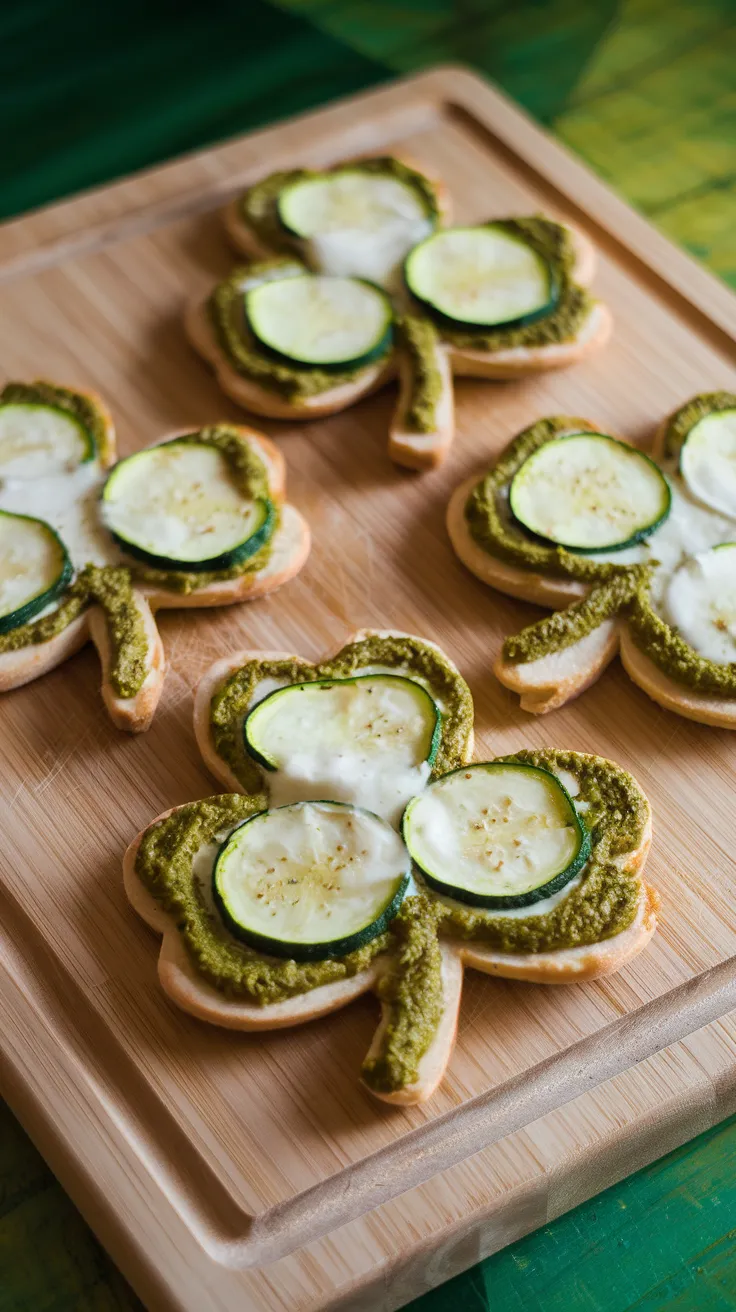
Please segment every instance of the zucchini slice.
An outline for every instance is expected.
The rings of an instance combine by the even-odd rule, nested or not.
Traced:
[[[648,537],[665,521],[670,511],[671,493],[668,482],[656,464],[642,452],[605,434],[593,432],[581,432],[545,443],[522,464],[510,484],[509,503],[512,514],[520,525],[538,538],[582,554],[623,550]]]
[[[414,297],[455,326],[478,327],[519,327],[533,322],[554,310],[558,294],[556,279],[551,268],[537,251],[519,237],[492,223],[475,227],[449,229],[432,235],[413,249],[405,261],[405,281]]]
[[[218,570],[242,563],[256,553],[269,539],[275,523],[274,505],[267,498],[249,499],[237,488],[224,455],[211,445],[182,437],[145,450],[119,462],[109,474],[102,492],[103,521],[119,545],[127,554],[163,569]]]
[[[442,718],[440,710],[426,689],[411,679],[399,675],[369,674],[352,678],[311,681],[277,689],[255,705],[244,721],[244,741],[247,752],[269,771],[278,773],[270,787],[271,797],[292,801],[296,796],[316,798],[327,796],[346,802],[359,801],[384,818],[398,822],[408,800],[425,785],[440,743]]]
[[[680,452],[680,472],[691,493],[700,501],[723,514],[736,518],[736,408],[708,414],[695,424],[687,435]]]
[[[247,292],[245,296],[246,317],[252,333],[263,346],[289,362],[326,369],[364,366],[383,355],[391,344],[393,311],[389,299],[380,289],[358,279],[307,274],[265,282]]]
[[[562,889],[582,868],[590,856],[590,840],[572,800],[556,776],[541,768],[512,762],[496,761],[461,767],[437,780],[407,806],[402,828],[408,850],[430,886],[437,891],[469,905],[488,908],[511,908],[531,905]]]
[[[328,801],[302,802],[255,814],[234,830],[218,852],[213,872],[213,896],[223,920],[232,933],[255,948],[275,956],[304,960],[319,960],[351,953],[381,934],[398,910],[408,887],[411,861],[400,835],[382,819],[360,808]]]
[[[60,595],[72,579],[73,569],[66,548],[57,534],[45,521],[0,510],[0,634],[20,626],[34,617]]]
[[[667,617],[683,639],[699,654],[708,660],[721,664],[736,662],[736,541],[719,545],[689,558],[673,574],[668,584],[665,599]]]
[[[307,243],[311,262],[325,274],[363,277],[383,285],[392,280],[410,249],[430,233],[435,225],[420,192],[410,184],[390,175],[349,168],[318,177],[304,179],[286,187],[279,196],[277,207],[282,224],[291,235]]]
[[[74,416],[63,410],[37,403],[8,403],[0,405],[0,478],[37,478],[67,472],[96,456],[96,449],[93,437]]]

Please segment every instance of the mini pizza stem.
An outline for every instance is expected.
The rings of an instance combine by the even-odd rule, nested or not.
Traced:
[[[431,1044],[443,1014],[442,955],[437,933],[435,909],[424,897],[413,897],[406,900],[390,929],[389,966],[379,985],[379,996],[387,1011],[377,1048],[366,1060],[362,1068],[362,1076],[368,1086],[378,1092],[387,1092],[413,1084],[418,1078],[419,1063]]]

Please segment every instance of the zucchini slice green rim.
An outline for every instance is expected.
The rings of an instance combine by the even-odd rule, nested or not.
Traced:
[[[550,314],[556,307],[560,290],[557,275],[541,254],[520,236],[509,232],[499,224],[489,223],[471,227],[442,229],[416,245],[406,258],[404,265],[404,279],[409,292],[439,320],[454,328],[483,329],[524,327]]]
[[[328,801],[305,801],[255,813],[234,829],[220,847],[212,871],[213,900],[229,932],[249,946],[268,955],[304,961],[341,957],[362,947],[383,933],[398,911],[409,886],[411,862],[400,835],[387,822],[359,807]],[[301,871],[284,851],[294,841],[309,852]],[[306,820],[309,836],[299,834]],[[317,850],[326,829],[322,850]],[[244,854],[244,844],[253,848]]]
[[[425,719],[427,727],[427,751],[422,760],[432,767],[440,746],[442,731],[442,712],[424,685],[406,676],[382,673],[357,675],[344,678],[331,678],[298,682],[276,689],[254,705],[243,720],[243,740],[246,752],[269,772],[282,768],[272,749],[269,753],[264,733],[274,721],[274,716],[289,700],[297,712],[302,709],[299,703],[302,693],[311,698],[325,691],[353,688],[370,696],[367,684],[389,684],[410,694]],[[299,727],[297,723],[289,736],[288,746],[298,745]],[[351,731],[345,745],[353,749],[356,743],[355,726],[345,726]],[[406,728],[405,720],[393,727],[394,734],[403,733]],[[309,746],[314,742],[314,726],[309,736]],[[369,722],[366,728],[371,732],[372,726]]]
[[[112,537],[127,555],[160,569],[187,572],[218,571],[242,564],[253,556],[269,541],[276,524],[276,507],[269,497],[259,497],[250,502],[233,488],[226,470],[226,457],[209,444],[186,436],[142,450],[118,462],[108,475],[102,491],[103,519]],[[183,450],[201,452],[206,463],[213,467],[198,483],[186,480],[177,488],[175,472],[171,492],[173,510],[168,517],[182,526],[181,499],[184,491],[193,493],[192,513],[194,524],[187,540],[191,545],[188,551],[164,550],[165,543],[158,549],[142,497],[149,489],[154,495],[162,472],[156,468],[169,452]],[[224,526],[219,529],[220,549],[206,556],[194,554],[205,538],[212,543],[218,538],[218,529],[212,516],[231,516],[230,538]],[[219,507],[208,495],[216,481],[219,469],[223,470],[222,488],[223,502]],[[249,522],[243,523],[239,503],[253,507]],[[149,474],[142,488],[138,476],[147,470]],[[167,518],[166,505],[161,514]],[[196,522],[204,515],[204,524]],[[126,517],[133,527],[126,527]]]
[[[39,561],[30,592],[9,610],[0,611],[0,635],[26,623],[61,595],[73,578],[73,566],[65,546],[58,534],[49,524],[40,519],[7,511],[0,511],[0,598],[13,583],[13,563],[10,553],[14,529],[19,548],[27,552],[33,537],[50,551],[52,557],[45,570]],[[22,537],[26,539],[25,549],[21,541]]]
[[[251,332],[263,349],[286,363],[328,371],[365,367],[386,354],[393,341],[393,308],[387,294],[365,279],[304,273],[299,275],[265,281],[247,291],[244,298],[246,321]]]
[[[45,471],[40,466],[40,452],[45,449],[47,454],[55,454],[62,443],[67,447],[66,454],[50,472],[61,472],[74,466],[88,463],[96,457],[97,450],[94,438],[77,417],[62,407],[35,401],[0,401],[0,476],[26,478],[44,476]],[[23,429],[27,424],[28,468],[15,472],[12,467],[3,475],[3,470],[14,447],[19,451],[25,444]],[[47,429],[46,440],[39,445],[38,437],[33,438],[34,420],[42,422],[45,415]]]
[[[622,551],[650,537],[664,522],[670,513],[672,496],[670,485],[658,465],[639,449],[603,433],[582,431],[559,437],[538,447],[520,466],[509,485],[509,507],[514,520],[535,539],[584,555]],[[600,458],[592,479],[584,463],[594,445]],[[605,538],[599,526],[607,521],[600,511],[605,505],[613,522]],[[606,488],[606,479],[614,494],[613,502]],[[582,460],[583,468],[575,467]]]
[[[691,427],[681,446],[679,458],[679,471],[690,492],[700,501],[726,516],[736,517],[736,408],[710,411]]]
[[[442,895],[471,906],[489,909],[509,909],[529,907],[563,889],[583,868],[590,858],[591,839],[568,792],[555,774],[539,766],[501,760],[465,765],[435,780],[406,807],[401,828],[410,855],[429,886]],[[539,870],[534,868],[534,844],[539,850],[545,842],[551,850]],[[524,811],[524,801],[538,803],[540,794],[548,800],[547,812]],[[504,792],[494,799],[493,785]],[[427,830],[434,817],[435,835]],[[561,823],[549,825],[549,815]]]

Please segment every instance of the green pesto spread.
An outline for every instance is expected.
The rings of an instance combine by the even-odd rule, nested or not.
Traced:
[[[564,610],[555,612],[505,640],[503,651],[506,660],[520,663],[530,662],[573,645],[596,629],[606,620],[622,611],[651,577],[651,565],[623,567],[620,572],[606,581],[591,588],[587,596]]]
[[[437,330],[429,319],[415,315],[403,315],[396,321],[397,341],[409,358],[411,373],[411,390],[404,423],[408,430],[423,433],[433,432],[436,428],[436,407],[442,392],[442,377],[438,364],[437,353],[439,338]]]
[[[305,169],[275,172],[247,190],[238,202],[242,218],[264,244],[275,251],[292,252],[299,247],[299,241],[284,226],[279,215],[277,205],[279,196],[285,188],[297,182],[326,177],[333,173],[349,170],[395,177],[418,193],[423,201],[428,217],[436,221],[439,217],[439,208],[435,188],[427,178],[393,157],[387,156],[338,164],[335,169],[321,172]]]
[[[40,380],[30,384],[10,382],[0,391],[0,405],[13,404],[43,405],[66,413],[78,422],[87,434],[92,445],[90,457],[96,455],[105,464],[113,457],[107,423],[103,414],[91,398],[85,395]]]
[[[234,482],[243,495],[251,500],[271,500],[266,466],[247,441],[242,438],[237,429],[224,424],[205,427],[179,439],[212,446],[219,450],[227,462]],[[214,583],[255,573],[265,568],[271,555],[274,536],[279,524],[278,506],[275,515],[270,537],[256,553],[245,560],[231,566],[214,571],[165,570],[134,561],[130,567],[136,579],[150,586],[159,587],[184,595],[189,595]]]
[[[449,343],[460,348],[490,352],[521,347],[532,348],[571,340],[579,331],[594,303],[589,293],[574,282],[575,250],[569,233],[566,228],[540,216],[493,220],[493,226],[501,228],[523,240],[545,260],[551,269],[557,285],[557,297],[554,310],[533,322],[515,327],[480,328],[454,327],[443,319],[440,324],[441,336]]]
[[[104,612],[113,655],[109,678],[116,693],[123,698],[133,697],[140,689],[147,675],[148,642],[142,615],[135,601],[130,571],[125,567],[97,566],[89,564],[81,571],[66,591],[58,608],[45,616],[10,630],[0,636],[0,653],[19,650],[24,647],[48,641],[62,632],[91,604],[98,604]]]
[[[253,660],[237,670],[216,692],[211,702],[210,719],[213,744],[219,756],[226,762],[247,792],[259,791],[262,786],[260,769],[245,751],[242,728],[243,720],[259,683],[265,679],[274,679],[285,684],[333,678],[348,678],[365,667],[375,665],[410,672],[425,682],[436,702],[443,707],[442,733],[433,768],[434,778],[464,763],[473,720],[473,703],[467,684],[439,650],[415,638],[374,635],[349,644],[329,660],[316,665],[296,658],[280,660]]]
[[[547,575],[592,583],[603,582],[614,577],[623,567],[611,562],[598,562],[590,557],[578,556],[562,547],[546,545],[531,538],[513,519],[503,503],[503,494],[518,470],[533,452],[562,433],[590,431],[592,425],[584,419],[567,416],[555,416],[542,419],[522,432],[512,441],[495,466],[471,491],[465,509],[465,516],[471,536],[484,550],[506,562]]]
[[[244,309],[244,288],[275,278],[306,273],[306,266],[293,259],[277,259],[237,267],[211,294],[207,306],[214,333],[221,348],[233,368],[244,376],[284,397],[288,402],[297,402],[333,389],[358,377],[368,368],[373,369],[379,361],[371,360],[370,364],[341,368],[291,365],[272,354],[260,344],[249,329]],[[389,356],[392,346],[388,341],[385,356]]]
[[[690,431],[702,418],[711,413],[736,408],[736,394],[722,391],[697,395],[669,417],[665,427],[663,446],[664,457],[673,461],[678,459],[683,444]]]

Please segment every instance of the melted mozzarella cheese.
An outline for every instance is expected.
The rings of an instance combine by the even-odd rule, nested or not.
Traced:
[[[96,461],[89,461],[62,475],[19,479],[9,478],[0,482],[0,509],[39,518],[52,526],[60,536],[76,570],[89,563],[97,565],[114,564],[120,561],[120,554],[101,521],[99,498],[105,475]]]
[[[722,546],[698,554],[685,561],[669,580],[664,600],[665,608],[670,622],[689,645],[707,659],[719,663],[736,662],[736,544]]]
[[[433,224],[426,217],[412,218],[401,217],[395,219],[376,232],[365,231],[358,228],[324,233],[313,237],[304,243],[305,254],[311,266],[330,276],[361,278],[393,291],[401,281],[403,262],[409,250],[432,232]]]
[[[296,750],[290,751],[288,761],[276,771],[264,771],[264,781],[268,789],[270,806],[286,805],[297,801],[325,799],[352,803],[371,811],[397,826],[408,802],[426,786],[432,772],[426,760],[418,764],[402,759],[398,751],[391,752],[377,764],[375,754],[344,748],[328,753]],[[257,685],[243,717],[269,694],[288,685],[288,680],[264,678]],[[360,668],[356,673],[362,675],[400,675],[426,686],[409,668],[388,667],[377,663]],[[444,706],[438,701],[440,711]]]

